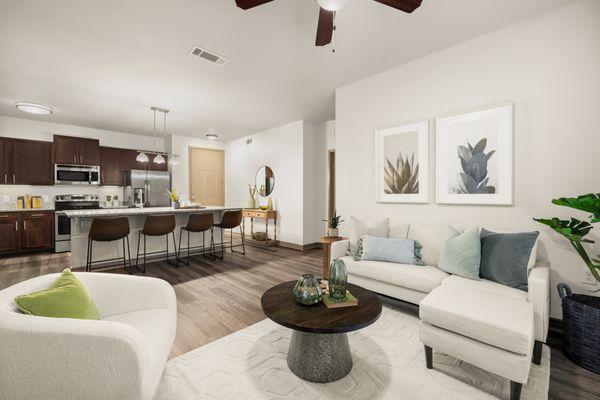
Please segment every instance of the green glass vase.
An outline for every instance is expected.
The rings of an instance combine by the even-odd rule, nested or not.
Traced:
[[[342,302],[346,300],[347,296],[347,268],[343,260],[337,259],[330,264],[329,269],[329,278],[328,282],[329,290],[329,298],[336,302]]]
[[[293,290],[294,297],[298,303],[305,305],[311,305],[318,304],[322,299],[322,290],[317,279],[311,274],[305,274],[300,277],[295,286]]]

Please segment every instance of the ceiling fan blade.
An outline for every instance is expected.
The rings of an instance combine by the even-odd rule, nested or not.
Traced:
[[[332,42],[332,38],[334,26],[334,18],[335,12],[326,10],[321,7],[320,11],[317,30],[316,42],[316,46],[324,46]]]
[[[407,13],[411,13],[419,7],[421,6],[422,0],[374,0],[380,3],[402,11]]]
[[[247,10],[254,7],[273,1],[274,0],[236,0],[237,7]]]

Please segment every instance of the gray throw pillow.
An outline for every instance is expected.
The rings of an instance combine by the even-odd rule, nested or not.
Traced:
[[[492,281],[514,288],[525,291],[528,291],[528,264],[532,250],[538,238],[539,232],[501,233],[492,232],[483,229],[481,233],[481,246],[482,252],[480,272],[480,277]]]
[[[390,238],[376,237],[368,235],[364,235],[359,240],[357,255],[354,257],[355,261],[361,260],[368,261],[377,261],[390,262],[402,264],[409,264],[422,266],[424,264],[421,258],[421,251],[422,247],[418,242],[411,240]]]

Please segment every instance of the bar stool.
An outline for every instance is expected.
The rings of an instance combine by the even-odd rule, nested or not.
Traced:
[[[88,236],[86,268],[86,272],[92,272],[92,264],[96,263],[119,260],[122,258],[120,257],[95,261],[92,260],[93,244],[94,241],[101,242],[110,242],[120,240],[123,242],[123,264],[124,268],[127,272],[132,273],[131,268],[131,259],[129,241],[130,228],[128,217],[97,217],[92,219],[90,230]],[[127,242],[127,246],[124,244]],[[127,254],[125,250],[127,248]],[[128,261],[126,259],[126,253]]]
[[[138,242],[136,260],[136,266],[139,266],[140,246],[141,238],[143,234],[144,245],[143,254],[143,267],[142,272],[146,273],[146,255],[161,254],[165,251],[160,251],[149,253],[146,250],[146,238],[149,236],[154,237],[165,236],[166,242],[166,253],[167,261],[178,268],[177,252],[176,241],[174,231],[176,224],[175,215],[172,214],[168,215],[148,215],[145,220],[144,225],[138,236]],[[172,234],[175,257],[175,265],[169,259],[169,234]]]
[[[221,231],[221,256],[218,258],[223,259],[224,253],[224,242],[223,233],[224,229],[230,229],[230,248],[232,253],[239,253],[245,255],[245,247],[244,236],[243,231],[241,225],[243,216],[242,215],[242,210],[228,210],[224,212],[220,222],[214,225],[215,227],[219,227]],[[233,228],[240,226],[241,241],[241,245],[233,245]],[[243,251],[241,253],[233,250],[234,247],[242,247]]]
[[[202,214],[192,214],[190,215],[186,226],[180,228],[178,259],[180,261],[180,254],[182,247],[181,242],[183,234],[183,231],[187,231],[187,260],[186,265],[189,265],[190,254],[190,250],[202,249],[201,253],[203,256],[215,260],[214,251],[214,239],[213,230],[214,218],[212,213],[204,213]],[[202,233],[202,245],[198,246],[190,247],[190,232],[198,233]],[[207,231],[210,231],[210,240],[209,253],[206,255],[205,244],[205,235]]]

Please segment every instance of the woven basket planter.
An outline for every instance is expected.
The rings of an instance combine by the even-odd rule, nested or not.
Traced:
[[[599,375],[600,373],[600,297],[590,296],[572,293],[568,285],[560,284],[558,288],[562,301],[563,323],[563,333],[565,341],[565,353],[568,358],[576,364]]]

